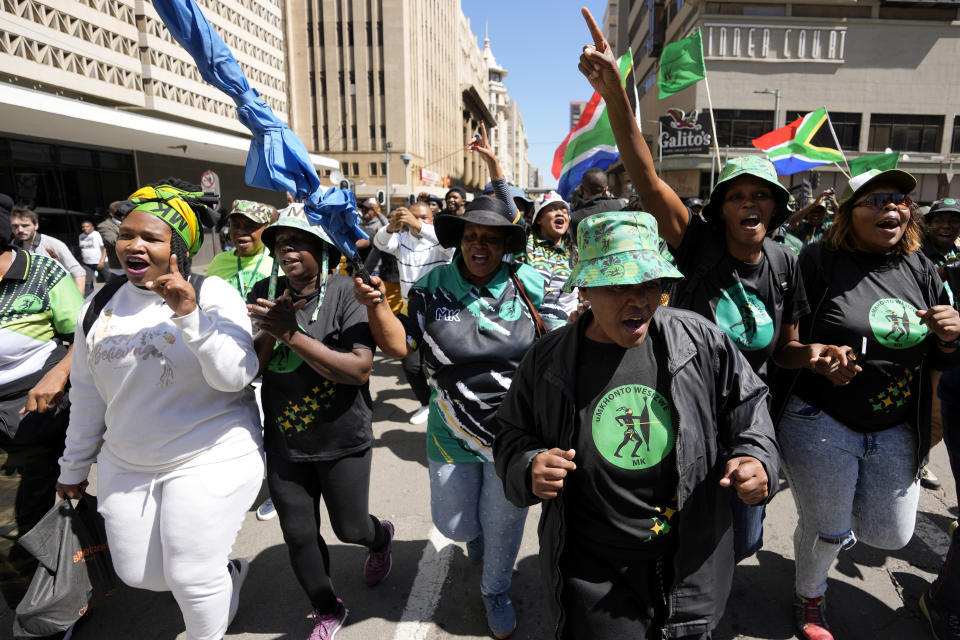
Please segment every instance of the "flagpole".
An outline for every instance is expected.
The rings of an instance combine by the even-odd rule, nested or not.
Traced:
[[[849,173],[843,173],[849,181],[851,178],[852,171],[846,158],[834,129],[828,110],[824,108],[826,114],[829,127],[834,140],[837,146],[837,150],[840,152]],[[843,172],[838,163],[834,162],[835,165]]]
[[[713,139],[714,153],[717,163],[717,171],[723,170],[720,160],[719,150],[717,140],[717,129],[715,123],[714,113],[708,78],[706,72],[704,74],[704,82],[708,101],[708,105],[713,133]],[[711,192],[715,185],[713,182],[713,159],[711,159]]]

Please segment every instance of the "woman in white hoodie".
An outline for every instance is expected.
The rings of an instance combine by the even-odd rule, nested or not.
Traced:
[[[206,212],[200,193],[164,185],[139,189],[130,199],[131,210],[120,227],[115,249],[127,275],[85,332],[84,318],[97,296],[90,297],[79,315],[72,366],[71,413],[58,487],[59,495],[79,499],[93,461],[98,463],[99,510],[105,520],[114,566],[119,577],[130,586],[157,591],[171,591],[180,606],[189,640],[221,640],[236,610],[240,586],[248,568],[245,560],[227,560],[245,514],[258,494],[263,472],[258,410],[248,386],[259,369],[244,302],[228,284],[214,276],[201,281],[190,277],[190,260],[202,243],[202,230],[197,216]]]

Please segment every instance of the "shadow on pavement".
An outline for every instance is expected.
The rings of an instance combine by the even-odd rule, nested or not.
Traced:
[[[725,616],[713,635],[713,640],[733,640],[742,636],[777,640],[795,637],[792,608],[794,564],[792,560],[768,551],[760,551],[757,556],[759,565],[737,566]],[[827,603],[827,615],[835,637],[847,640],[875,640],[879,638],[920,639],[927,638],[916,603],[922,591],[929,586],[921,577],[907,573],[894,573],[890,578],[899,583],[908,606],[892,609],[888,604],[856,586],[832,579],[828,580]],[[854,550],[867,545],[858,545],[844,553],[850,563],[860,563],[863,554],[854,557]],[[865,557],[872,566],[877,557]],[[870,549],[867,554],[880,552]]]
[[[374,443],[374,447],[386,447],[397,457],[405,461],[415,462],[426,468],[427,464],[425,440],[422,432],[407,431],[402,429],[394,429],[383,433]]]

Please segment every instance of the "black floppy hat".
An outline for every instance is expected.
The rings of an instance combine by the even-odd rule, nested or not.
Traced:
[[[449,214],[437,216],[434,223],[437,237],[441,245],[446,248],[459,247],[466,222],[483,226],[502,227],[506,230],[505,253],[519,253],[524,251],[526,243],[526,232],[521,223],[523,214],[511,212],[508,206],[498,199],[488,196],[479,196],[466,205],[464,214],[460,216]]]

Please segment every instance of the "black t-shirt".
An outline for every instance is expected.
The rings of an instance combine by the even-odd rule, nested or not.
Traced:
[[[568,527],[573,535],[622,548],[635,548],[662,538],[671,532],[675,521],[678,474],[676,466],[676,413],[673,409],[665,356],[650,338],[632,349],[595,342],[585,337],[577,368],[577,416],[574,439],[578,469],[568,476],[564,491]]]
[[[264,442],[266,451],[291,460],[311,461],[332,460],[367,449],[372,445],[372,403],[367,382],[359,386],[338,383],[328,380],[302,360],[295,352],[284,345],[276,345],[272,359],[263,375],[262,398],[264,413]],[[366,308],[355,300],[351,279],[334,273],[328,277],[317,317],[313,320],[319,294],[307,295],[305,306],[297,312],[298,324],[304,333],[336,350],[375,349],[375,343],[368,326]],[[267,297],[269,278],[255,284],[247,300]],[[287,287],[286,277],[279,277],[276,292],[280,295]]]
[[[761,261],[756,264],[743,263],[730,256],[726,249],[723,229],[719,230],[695,216],[691,216],[681,244],[674,252],[678,268],[687,279],[678,284],[675,296],[676,306],[697,312],[720,326],[743,354],[756,372],[763,377],[767,375],[767,364],[777,347],[782,326],[792,324],[810,311],[795,254],[782,246],[765,241]],[[774,274],[767,251],[780,251],[784,255],[779,261],[786,265],[786,273]],[[705,271],[700,279],[695,277],[698,268]]]
[[[866,337],[866,355],[857,362],[864,369],[846,386],[835,386],[824,376],[803,369],[793,392],[808,403],[819,408],[854,430],[863,433],[878,432],[905,422],[915,414],[922,360],[934,337],[915,312],[932,306],[920,280],[905,258],[892,254],[878,256],[860,252],[819,250],[814,244],[801,254],[800,267],[809,290],[823,290],[823,283],[831,283],[816,313],[802,324],[801,338],[808,341],[850,347],[859,352]],[[938,277],[930,273],[930,282],[937,300],[932,304],[949,304],[945,290]]]

